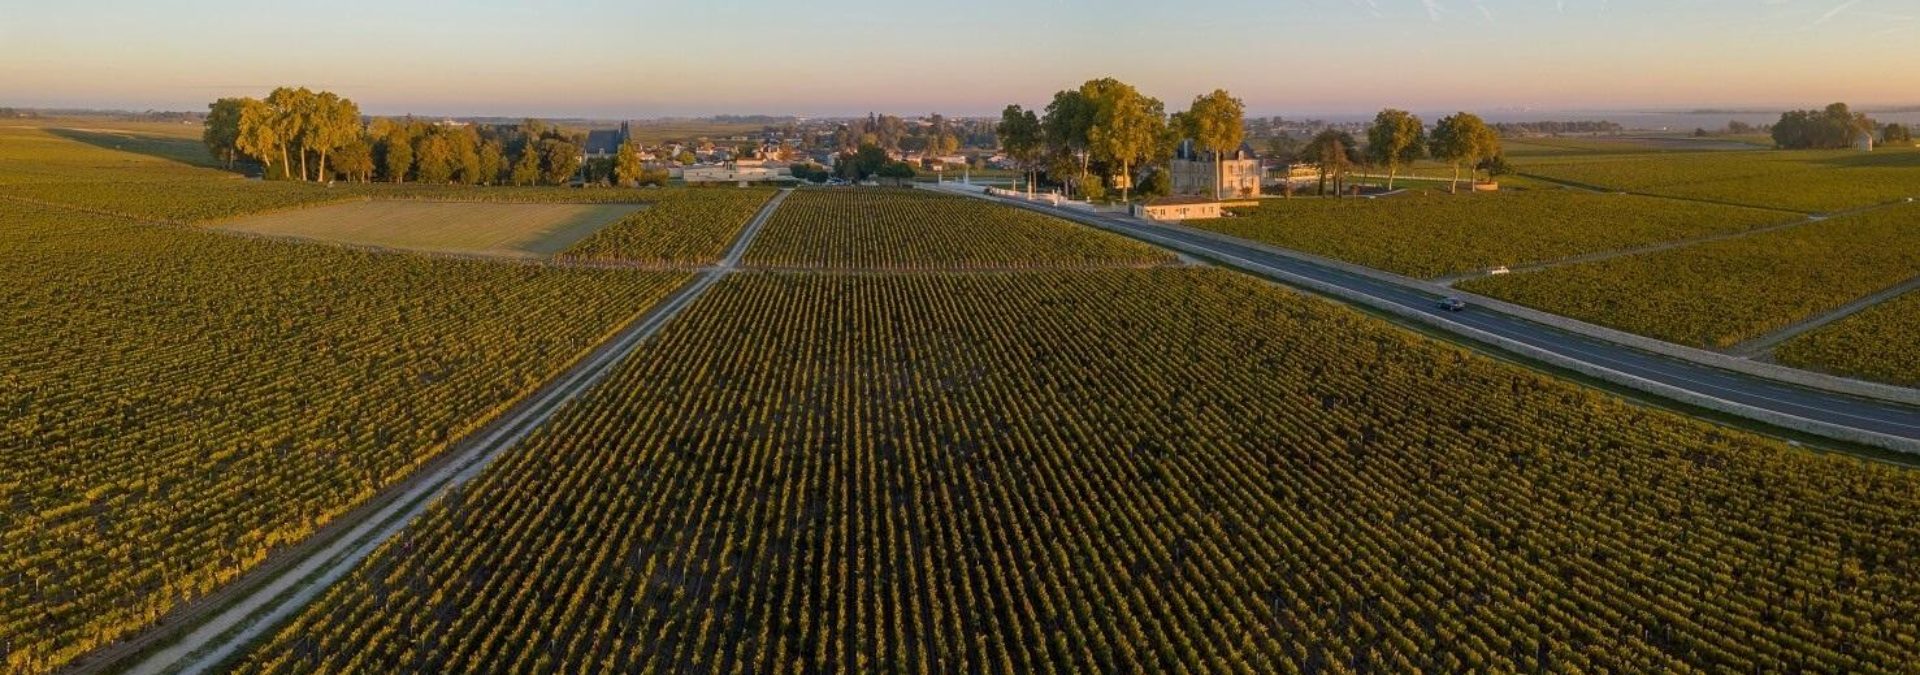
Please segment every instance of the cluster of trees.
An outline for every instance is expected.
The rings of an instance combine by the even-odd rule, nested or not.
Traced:
[[[579,176],[585,181],[626,185],[666,184],[667,172],[646,170],[630,140],[614,158],[599,158],[583,167],[583,136],[531,119],[517,126],[431,124],[408,118],[378,118],[368,124],[353,101],[327,91],[280,87],[263,99],[245,97],[220,99],[210,104],[202,138],[213,155],[231,167],[242,160],[259,163],[266,178],[309,181],[345,180],[480,185],[562,185]]]
[[[897,183],[903,183],[912,179],[918,174],[911,165],[903,161],[895,161],[887,150],[875,143],[861,143],[856,150],[840,153],[833,168],[833,175],[853,181],[862,181],[875,177],[884,178]]]
[[[1238,146],[1243,128],[1241,104],[1223,91],[1196,98],[1196,109],[1168,116],[1163,103],[1112,77],[1087,81],[1078,88],[1058,91],[1042,114],[1012,104],[1003,110],[998,132],[1003,151],[1035,177],[1042,173],[1087,199],[1103,199],[1109,186],[1121,191],[1123,199],[1131,197],[1137,167],[1160,165],[1170,159],[1180,139],[1200,130],[1232,129],[1231,144],[1225,136],[1195,137],[1201,145],[1224,152]],[[1212,116],[1232,116],[1230,121],[1215,120]],[[1216,96],[1226,102],[1212,102]]]
[[[832,142],[843,152],[856,152],[862,145],[873,145],[891,153],[908,152],[922,152],[938,155],[952,154],[962,147],[990,147],[995,143],[992,124],[950,119],[938,113],[928,115],[927,124],[910,124],[899,116],[871,114],[867,118],[854,120],[836,130]]]
[[[1366,142],[1360,143],[1351,133],[1335,128],[1325,129],[1304,144],[1296,144],[1284,137],[1269,145],[1276,159],[1314,164],[1319,174],[1319,193],[1325,194],[1330,181],[1335,195],[1345,194],[1347,174],[1355,168],[1366,167],[1388,173],[1387,187],[1391,190],[1401,169],[1419,160],[1429,158],[1451,165],[1454,173],[1449,189],[1456,192],[1462,169],[1487,172],[1491,178],[1509,171],[1501,149],[1501,133],[1474,114],[1462,112],[1443,118],[1429,132],[1420,117],[1404,110],[1388,108],[1379,112],[1366,130]]]
[[[238,159],[249,158],[260,163],[269,177],[302,180],[319,180],[328,176],[328,159],[338,151],[342,162],[356,162],[365,149],[347,147],[364,140],[362,120],[357,104],[330,91],[315,92],[306,88],[279,87],[262,100],[249,97],[220,99],[210,104],[203,139],[215,157],[231,167]]]
[[[1883,127],[1881,134],[1881,142],[1885,144],[1902,144],[1911,143],[1913,139],[1911,132],[1905,125],[1898,123],[1889,123]]]
[[[1785,112],[1773,127],[1771,134],[1776,146],[1787,149],[1842,149],[1851,147],[1863,134],[1871,134],[1876,127],[1875,122],[1861,113],[1851,111],[1846,103],[1834,103],[1821,110],[1794,110]]]
[[[1003,152],[1027,171],[1030,183],[1042,175],[1087,199],[1101,199],[1109,188],[1120,190],[1122,199],[1130,198],[1141,166],[1153,169],[1141,184],[1146,194],[1163,194],[1168,186],[1166,165],[1183,139],[1193,139],[1196,148],[1213,156],[1216,176],[1225,157],[1239,148],[1248,131],[1243,102],[1221,89],[1195,97],[1187,110],[1167,114],[1163,102],[1143,95],[1127,84],[1109,78],[1088,81],[1077,89],[1059,91],[1042,113],[1009,104],[1003,111],[997,132]],[[1319,168],[1322,193],[1330,179],[1337,190],[1353,166],[1376,166],[1388,171],[1390,184],[1401,168],[1427,155],[1454,166],[1456,190],[1461,168],[1503,172],[1499,133],[1476,116],[1465,112],[1442,119],[1430,135],[1419,118],[1402,110],[1383,110],[1369,129],[1364,145],[1347,132],[1330,126],[1302,145],[1284,134],[1270,138],[1270,149],[1280,160],[1313,162]]]
[[[1581,134],[1610,134],[1624,131],[1624,127],[1618,123],[1604,120],[1577,120],[1575,121],[1541,121],[1492,124],[1493,128],[1503,137],[1510,137],[1534,135]]]

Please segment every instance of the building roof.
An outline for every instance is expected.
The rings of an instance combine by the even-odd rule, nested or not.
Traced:
[[[604,129],[602,130],[590,130],[584,144],[584,152],[591,155],[600,154],[614,154],[624,139],[620,129]]]
[[[1183,140],[1176,148],[1175,155],[1176,159],[1192,161],[1213,161],[1213,153],[1198,146],[1194,139],[1188,138]],[[1229,159],[1234,160],[1254,159],[1257,155],[1250,144],[1243,141],[1237,149]]]

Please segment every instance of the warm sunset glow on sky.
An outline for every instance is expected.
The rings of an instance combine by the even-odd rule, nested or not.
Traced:
[[[1041,104],[1052,91],[1098,76],[1115,76],[1171,102],[1220,86],[1235,92],[1256,113],[1333,113],[1370,110],[1382,106],[1613,110],[1713,106],[1813,106],[1840,99],[1863,105],[1920,104],[1920,7],[1912,0],[1528,0],[1000,1],[952,3],[813,3],[709,0],[550,3],[361,1],[278,3],[201,1],[48,3],[7,0],[0,14],[0,106],[198,109],[221,95],[260,94],[279,83],[325,87],[357,100],[368,113],[631,117],[710,114],[989,113],[1010,102]]]

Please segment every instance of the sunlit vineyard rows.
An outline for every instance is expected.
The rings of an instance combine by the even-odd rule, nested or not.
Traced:
[[[245,661],[241,672],[1245,672],[1459,672],[1884,671],[1911,668],[1920,628],[1920,474],[1845,457],[1816,455],[1616,399],[1419,337],[1350,311],[1211,268],[963,275],[741,274],[726,280],[538,434],[390,542]]]
[[[562,252],[559,257],[579,260],[632,262],[663,265],[709,264],[719,260],[741,229],[777,191],[769,188],[702,188],[698,189],[658,189],[637,191],[649,207],[604,228]]]
[[[1189,225],[1416,277],[1429,278],[1504,266],[1556,260],[1578,255],[1740,231],[1798,219],[1790,213],[1627,195],[1602,195],[1570,190],[1530,190],[1490,194],[1452,195],[1424,191],[1380,199],[1310,199],[1268,200],[1258,208],[1236,211],[1240,217],[1190,221]]]
[[[1854,376],[1908,386],[1920,387],[1920,291],[1903,293],[1903,295],[1781,344],[1775,351],[1775,357],[1784,364]],[[1920,269],[1913,272],[1920,277]]]
[[[1920,274],[1920,205],[1903,205],[1771,232],[1651,253],[1462,282],[1461,288],[1610,327],[1695,346],[1728,347],[1831,310]]]
[[[1072,266],[1140,266],[1172,262],[1173,256],[1143,244],[1055,218],[970,198],[917,190],[831,189],[800,191],[788,197],[746,253],[748,265],[784,268],[882,269],[1005,269]]]
[[[0,662],[11,673],[41,673],[151,622],[176,603],[203,595],[259,562],[271,547],[295,541],[431,458],[451,439],[489,419],[664,295],[685,277],[679,274],[573,270],[394,255],[230,237],[181,227],[146,225],[45,207],[0,203],[0,268],[9,289],[0,298]]]
[[[1774,151],[1677,153],[1537,159],[1521,161],[1520,172],[1618,190],[1810,212],[1833,212],[1920,196],[1914,173],[1920,169],[1920,149],[1886,148],[1871,154],[1854,151]]]

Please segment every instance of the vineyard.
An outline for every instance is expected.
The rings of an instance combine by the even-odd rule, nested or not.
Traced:
[[[1595,186],[1667,196],[1812,212],[1831,212],[1889,202],[1920,195],[1920,150],[1890,148],[1867,154],[1854,151],[1791,151],[1709,152],[1603,156],[1522,160],[1519,169],[1524,173]]]
[[[1173,261],[1172,256],[1149,246],[1050,217],[970,198],[916,190],[801,190],[785,201],[745,255],[747,264],[762,267],[891,270],[924,269],[1004,269],[1155,265]]]
[[[241,665],[241,672],[987,672],[1618,671],[1887,671],[1911,668],[1920,617],[1920,473],[1815,453],[1638,406],[1424,339],[1358,314],[1215,269],[1160,268],[969,275],[736,274],[535,436],[394,539]]]
[[[1903,205],[1771,232],[1644,254],[1461,282],[1460,288],[1566,316],[1683,344],[1722,348],[1777,330],[1912,278],[1920,268],[1920,205]]]
[[[1901,296],[1784,343],[1775,350],[1776,359],[1787,365],[1860,377],[1907,386],[1920,387],[1920,292],[1908,292]]]
[[[434,456],[448,441],[488,420],[673,288],[683,275],[579,270],[389,255],[227,236],[0,201],[0,271],[9,282],[0,309],[0,512],[0,659],[12,673],[45,673],[85,651],[145,627],[178,602],[201,596],[261,561],[267,550],[299,539]]]
[[[1421,192],[1383,199],[1313,199],[1267,200],[1261,207],[1237,211],[1241,217],[1189,222],[1197,227],[1416,277],[1431,278],[1490,268],[1556,260],[1579,255],[1739,231],[1797,219],[1788,213],[1628,195],[1602,195],[1570,190],[1529,190],[1466,196]]]
[[[713,263],[723,255],[728,244],[777,191],[765,188],[745,188],[683,189],[639,191],[649,206],[601,229],[560,253],[560,258],[588,261],[615,261],[659,265],[696,265]]]

